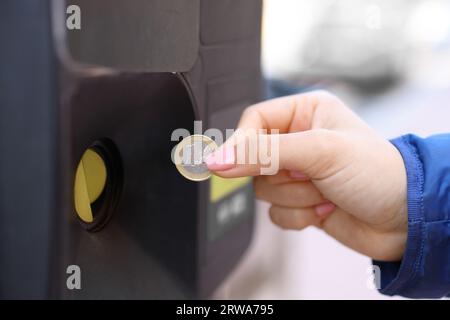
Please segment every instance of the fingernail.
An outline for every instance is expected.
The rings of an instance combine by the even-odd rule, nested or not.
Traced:
[[[208,156],[205,160],[205,162],[209,169],[215,171],[221,171],[229,169],[235,166],[235,154],[233,145],[228,147],[220,148],[216,151]]]
[[[290,171],[290,177],[294,179],[301,180],[309,180],[309,177],[305,174],[299,171]]]
[[[315,205],[315,210],[316,214],[320,217],[325,217],[332,213],[336,207],[335,204],[334,204],[330,202],[325,202],[327,203],[320,204],[316,206]]]

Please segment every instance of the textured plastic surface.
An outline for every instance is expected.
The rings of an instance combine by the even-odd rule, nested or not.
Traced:
[[[82,17],[82,25],[80,30],[72,31],[66,31],[67,47],[69,54],[73,60],[82,63],[110,67],[118,70],[160,72],[187,71],[191,69],[197,58],[199,43],[199,22],[200,0],[110,0],[105,4],[90,0],[72,0],[65,3],[80,6]]]

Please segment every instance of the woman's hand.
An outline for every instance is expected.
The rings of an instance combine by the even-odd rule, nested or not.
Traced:
[[[246,134],[247,129],[278,129],[281,133],[276,136],[279,146],[279,171],[274,175],[261,175],[261,164],[238,164],[236,153],[240,148],[239,144],[249,143],[249,139],[230,139],[207,159],[208,167],[218,175],[224,177],[255,176],[255,193],[258,198],[271,203],[270,216],[273,222],[283,228],[299,230],[312,225],[322,229],[330,235],[347,246],[375,259],[389,261],[400,260],[406,244],[407,232],[406,175],[402,157],[395,147],[388,141],[379,136],[338,99],[329,93],[318,91],[275,99],[251,106],[243,114],[238,127]]]

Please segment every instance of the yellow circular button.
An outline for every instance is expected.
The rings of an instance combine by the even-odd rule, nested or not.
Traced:
[[[92,211],[91,204],[99,198],[105,188],[107,176],[107,171],[105,163],[101,156],[93,149],[87,149],[83,155],[79,163],[76,171],[74,187],[74,203],[76,212],[80,219],[88,223],[93,222],[94,219]]]

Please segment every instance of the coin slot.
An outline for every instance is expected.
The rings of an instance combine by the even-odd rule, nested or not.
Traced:
[[[97,231],[104,227],[112,215],[116,207],[120,195],[122,184],[122,167],[118,151],[110,139],[103,139],[95,142],[88,148],[84,152],[78,164],[75,176],[74,189],[74,201],[75,211],[79,219],[80,223],[86,230],[93,231]]]

